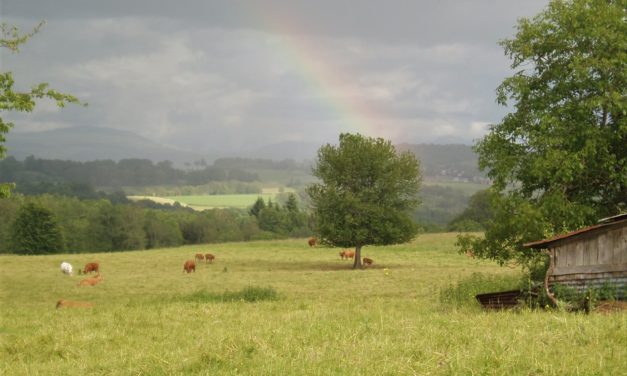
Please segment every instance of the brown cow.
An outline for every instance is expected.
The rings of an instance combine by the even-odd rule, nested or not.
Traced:
[[[89,278],[81,280],[78,285],[81,286],[85,286],[90,285],[88,286],[93,286],[97,284],[103,280],[103,277],[99,274],[95,277]]]
[[[344,251],[345,257],[348,259],[353,259],[355,254],[356,253],[352,250],[348,249]]]
[[[370,258],[364,257],[362,261],[363,261],[363,265],[366,266],[371,266],[373,264],[373,260]]]
[[[91,262],[93,263],[87,263],[84,268],[83,270],[83,274],[87,274],[93,272],[99,273],[99,263],[95,262]]]
[[[209,253],[205,254],[205,257],[206,263],[212,263],[215,258],[216,257],[212,254]]]
[[[317,245],[317,239],[315,237],[311,237],[308,241],[308,245],[311,247],[313,247]]]
[[[57,302],[56,309],[63,308],[91,308],[94,306],[93,303],[87,302],[78,301],[74,301],[64,300],[62,299]]]
[[[342,260],[343,258],[344,260],[345,254],[346,251],[342,250],[344,251],[340,251],[339,254]]]
[[[189,273],[191,273],[193,270],[195,273],[195,262],[192,260],[187,260],[184,264],[184,272]]]
[[[196,254],[195,255],[195,259],[196,261],[200,261],[204,260],[204,256],[202,254],[198,253]]]

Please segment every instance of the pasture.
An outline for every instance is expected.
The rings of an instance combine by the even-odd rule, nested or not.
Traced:
[[[217,208],[236,208],[243,209],[251,207],[260,196],[267,202],[269,200],[275,200],[277,194],[273,193],[262,193],[260,194],[241,194],[219,195],[201,195],[171,196],[166,198],[172,201],[177,201],[198,210]]]
[[[137,252],[40,256],[0,256],[0,375],[82,375],[89,374],[162,375],[182,374],[223,375],[329,375],[333,374],[380,375],[438,375],[469,374],[558,375],[623,374],[627,365],[627,313],[577,314],[549,311],[485,312],[475,306],[456,308],[439,302],[439,289],[477,272],[516,277],[517,270],[457,254],[454,249],[455,234],[422,234],[411,244],[383,247],[364,247],[364,255],[375,260],[371,269],[350,270],[351,261],[341,260],[336,249],[308,247],[306,239],[193,246]],[[76,286],[84,276],[65,276],[58,267],[63,260],[73,264],[75,272],[89,262],[98,261],[104,281],[94,286]],[[217,256],[212,264],[197,263],[195,273],[183,274],[183,262],[196,254],[209,252]],[[239,292],[253,286],[277,292],[252,303]],[[59,299],[92,303],[94,307],[54,308]]]

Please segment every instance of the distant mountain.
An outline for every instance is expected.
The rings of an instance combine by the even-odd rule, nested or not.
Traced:
[[[116,160],[134,158],[149,159],[156,162],[166,160],[179,164],[199,160],[203,157],[194,153],[176,149],[159,144],[128,131],[98,127],[72,127],[47,131],[26,133],[10,132],[7,136],[7,144],[8,154],[18,159],[23,159],[30,155],[45,159],[56,159],[82,161],[102,160],[107,159]]]

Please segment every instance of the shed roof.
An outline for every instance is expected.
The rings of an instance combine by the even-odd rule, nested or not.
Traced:
[[[595,225],[590,226],[574,231],[568,233],[555,236],[547,239],[526,243],[522,245],[529,248],[539,249],[547,248],[551,245],[559,241],[583,234],[603,228],[616,225],[616,224],[625,222],[627,224],[627,213],[617,215],[599,220],[600,223]]]

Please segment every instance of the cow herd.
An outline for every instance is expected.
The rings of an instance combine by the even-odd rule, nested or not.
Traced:
[[[100,266],[98,262],[90,262],[85,265],[83,269],[78,269],[78,274],[86,274],[96,273],[96,276],[83,279],[78,284],[78,286],[94,286],[103,281],[103,277],[100,273]],[[203,254],[201,253],[196,253],[193,259],[186,260],[183,266],[183,272],[188,274],[196,271],[196,262],[204,262],[206,264],[213,263],[215,256],[210,253]],[[93,307],[93,303],[85,302],[71,301],[62,299],[57,302],[56,308],[73,307],[81,307],[86,308]],[[354,259],[355,255],[354,251],[350,249],[345,249],[338,253],[342,260]],[[73,275],[73,268],[71,264],[63,261],[60,266],[62,273],[69,275]],[[314,236],[308,240],[309,247],[317,247],[318,241]],[[363,257],[363,266],[371,266],[373,262],[372,258]]]
[[[195,272],[196,266],[196,261],[200,262],[205,261],[205,264],[209,263],[213,263],[214,259],[215,261],[215,257],[213,254],[209,253],[206,254],[196,253],[194,257],[194,260],[189,260],[185,261],[183,268],[183,272],[188,273]]]

